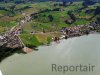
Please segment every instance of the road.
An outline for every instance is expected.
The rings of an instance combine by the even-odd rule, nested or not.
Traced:
[[[25,47],[25,46],[20,37],[21,36],[19,36],[24,25],[26,25],[29,21],[31,19],[29,15],[28,17],[26,14],[25,19],[21,20],[17,25],[13,27],[6,33],[5,34],[3,37],[5,38],[1,39],[0,38],[0,42],[3,42],[3,45],[6,45],[6,47],[15,48]]]

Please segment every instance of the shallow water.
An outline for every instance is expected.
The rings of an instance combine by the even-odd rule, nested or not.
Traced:
[[[41,46],[38,51],[34,51],[30,53],[26,54],[15,54],[7,58],[0,63],[0,68],[3,74],[4,75],[100,75],[100,34],[91,34],[91,35],[72,38],[71,38],[67,40],[61,40],[59,44],[53,43],[49,46]],[[52,72],[52,64],[61,65],[61,66],[72,65],[81,65],[79,64],[86,65],[95,65],[93,72],[90,72],[72,71],[73,72],[67,71],[64,73],[61,71],[58,72],[54,71]]]

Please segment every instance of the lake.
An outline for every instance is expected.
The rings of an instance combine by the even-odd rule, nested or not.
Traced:
[[[0,63],[0,68],[3,74],[4,75],[100,75],[100,34],[92,34],[83,36],[80,37],[70,38],[66,40],[60,40],[60,44],[59,42],[58,44],[53,42],[50,46],[40,46],[38,51],[34,51],[30,53],[26,54],[15,54],[7,58]],[[55,70],[55,68],[53,72],[52,69],[52,64],[56,64],[58,66],[69,66],[74,65],[72,66],[81,65],[95,65],[93,71],[80,71],[80,69],[77,70],[79,71],[69,71],[63,72],[63,69],[61,69],[58,71]]]

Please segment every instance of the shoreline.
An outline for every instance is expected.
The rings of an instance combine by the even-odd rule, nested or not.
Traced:
[[[26,47],[26,50],[22,50],[22,48],[18,49],[4,48],[6,49],[3,50],[8,50],[9,49],[9,52],[3,52],[3,56],[4,57],[0,58],[0,62],[1,62],[6,58],[10,56],[11,56],[16,53],[21,54],[21,53],[26,54],[34,51],[38,51],[38,49],[39,47],[43,47],[46,46],[44,47],[54,45],[51,43],[59,44],[60,43],[60,41],[64,40],[65,39],[61,39],[59,40],[59,43],[58,43],[54,41],[53,41],[48,45],[42,45],[38,46],[37,49],[37,50]],[[87,36],[97,34],[99,35],[99,33],[91,33],[93,34],[84,35],[82,36]],[[68,39],[72,39],[76,37],[70,37],[72,38],[68,38]],[[81,36],[77,37],[75,38],[78,38],[83,37]],[[1,51],[0,54],[2,54]],[[66,38],[65,40],[67,41]],[[14,50],[15,50],[15,51],[14,52]],[[13,52],[12,53],[12,51],[13,51]]]
[[[20,42],[19,40],[20,45],[19,43],[18,45],[19,46],[14,48],[10,47],[10,46],[7,47],[8,44],[9,46],[9,41],[12,47],[13,44],[13,42],[15,46],[17,44],[15,43],[19,41],[16,41],[15,38],[11,37],[7,38],[7,35],[6,38],[4,38],[0,39],[1,45],[3,40],[4,44],[0,46],[1,48],[0,52],[1,52],[0,54],[2,58],[1,60],[0,58],[1,61],[5,58],[11,55],[12,55],[12,54],[17,52],[18,53],[28,53],[34,51],[32,50],[37,51],[38,50],[37,47],[45,45],[45,46],[49,46],[51,43],[52,42],[61,43],[58,41],[62,39],[66,39],[66,40],[70,38],[78,37],[91,34],[99,34],[100,32],[100,28],[99,30],[100,24],[100,23],[93,25],[89,24],[91,25],[87,25],[75,26],[73,27],[65,28],[58,32],[62,33],[58,36],[54,33],[58,33],[57,32],[51,33],[49,33],[49,36],[52,36],[52,40],[49,39],[49,43],[47,40],[47,43],[44,43],[40,45],[40,44],[37,46],[30,44],[30,47],[26,46],[27,45],[23,46],[22,45]],[[48,33],[42,33],[40,34],[44,34],[48,35]],[[18,38],[18,37],[16,34],[14,37]],[[41,35],[42,36],[46,37],[45,40],[47,37],[48,36]],[[4,53],[3,57],[2,55],[2,51]],[[30,35],[34,35],[35,34],[30,34]],[[29,36],[26,38],[31,37]],[[42,37],[37,38],[39,39]],[[14,42],[13,39],[14,39],[15,40]],[[30,39],[29,41],[31,41]],[[34,43],[33,41],[32,43]],[[11,43],[10,41],[11,40]]]

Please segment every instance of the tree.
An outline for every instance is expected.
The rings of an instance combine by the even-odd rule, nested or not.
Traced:
[[[12,5],[10,8],[13,13],[14,11],[14,10],[16,6],[17,5]]]
[[[87,6],[95,4],[97,2],[94,0],[95,1],[91,0],[84,0],[83,4],[81,4],[85,7],[87,7]]]
[[[54,16],[50,15],[48,17],[51,22],[52,22],[54,18],[52,17]]]
[[[63,6],[66,6],[67,1],[66,0],[62,0],[63,4]]]
[[[96,15],[100,14],[100,6],[98,6],[95,10],[94,15]]]

